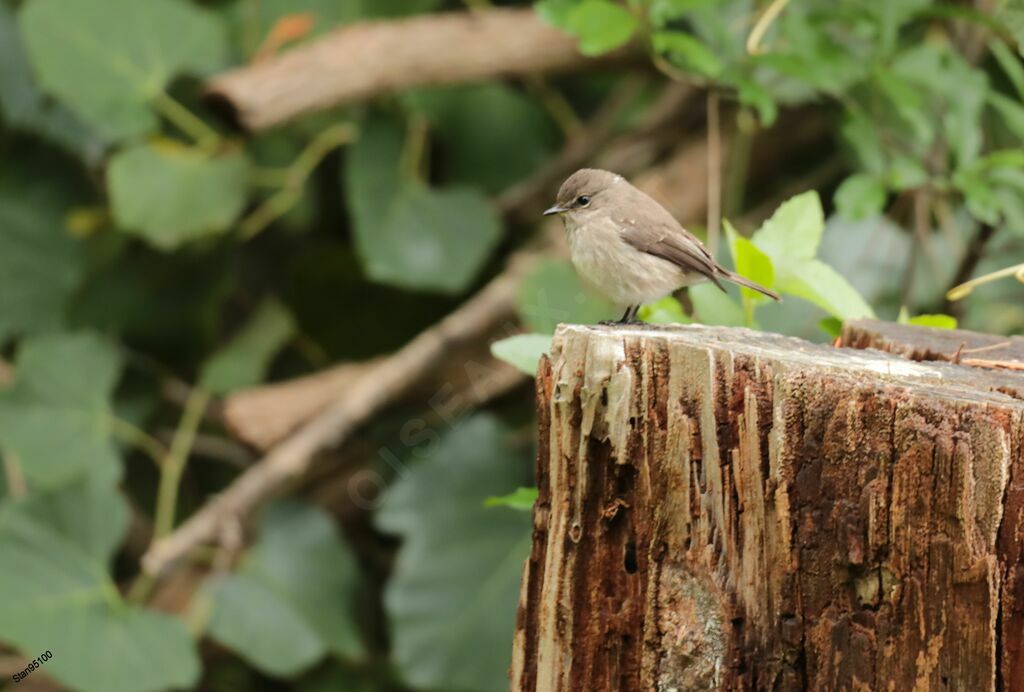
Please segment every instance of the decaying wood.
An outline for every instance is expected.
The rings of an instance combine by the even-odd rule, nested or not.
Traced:
[[[402,20],[359,23],[346,26],[310,44],[289,51],[277,57],[219,75],[208,85],[209,96],[228,105],[241,125],[250,130],[262,130],[309,113],[415,87],[455,84],[499,78],[572,71],[623,60],[630,52],[618,52],[601,59],[586,58],[578,52],[575,39],[541,21],[532,9],[496,9],[481,11],[426,15]]]
[[[988,387],[989,373],[947,363],[914,363],[880,351],[839,349],[742,329],[562,326],[538,374],[539,451],[533,551],[525,567],[512,670],[513,690],[647,690],[744,689],[771,690],[1024,690],[1024,579],[1021,572],[1024,537],[1024,401]]]
[[[1024,367],[1024,337],[991,335],[971,331],[930,328],[873,320],[854,320],[845,322],[841,338],[842,344],[851,348],[874,349],[896,354],[914,361],[943,361],[995,371],[988,375],[979,375],[977,382],[994,391],[999,391],[1024,399],[1024,374],[1018,371]]]

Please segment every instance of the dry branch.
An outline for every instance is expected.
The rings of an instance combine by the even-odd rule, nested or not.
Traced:
[[[990,390],[986,372],[944,363],[913,363],[886,353],[833,348],[741,329],[689,327],[612,329],[564,326],[537,378],[540,441],[533,552],[527,562],[513,658],[513,690],[694,689],[795,690],[1024,689],[1024,401]]]
[[[484,11],[428,15],[401,20],[353,24],[278,57],[227,72],[213,79],[207,90],[213,99],[227,104],[239,123],[249,130],[261,130],[318,110],[364,101],[377,96],[415,87],[465,83],[497,78],[574,71],[609,62],[621,61],[630,54],[623,51],[597,61],[580,55],[573,39],[560,30],[543,23],[531,9],[495,9]]]
[[[529,263],[529,257],[524,255],[465,304],[391,356],[370,367],[350,383],[343,396],[275,447],[255,465],[241,474],[224,492],[212,499],[169,536],[156,542],[143,558],[142,563],[146,573],[156,576],[163,574],[193,547],[216,539],[221,523],[227,519],[238,519],[300,477],[309,469],[316,453],[339,443],[373,415],[402,394],[442,359],[448,349],[465,340],[477,337],[481,332],[512,315],[521,274]]]

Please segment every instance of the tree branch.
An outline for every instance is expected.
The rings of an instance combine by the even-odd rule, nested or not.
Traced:
[[[207,89],[212,101],[225,104],[237,122],[249,130],[265,129],[310,113],[341,105],[365,101],[379,95],[416,87],[465,83],[497,78],[574,71],[609,62],[621,62],[633,53],[624,50],[596,60],[579,55],[574,38],[542,22],[531,9],[497,9],[483,11],[436,14],[394,21],[360,23],[346,26],[317,41],[265,61],[227,72],[214,78]]]

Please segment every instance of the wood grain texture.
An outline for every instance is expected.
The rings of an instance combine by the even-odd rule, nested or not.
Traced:
[[[1024,592],[1019,578],[1024,517],[1024,401],[979,383],[990,374],[946,363],[913,363],[882,352],[832,348],[741,329],[681,327],[593,328],[563,325],[538,375],[539,487],[533,550],[526,566],[511,674],[515,690],[585,690],[709,689],[808,690],[1024,689]]]

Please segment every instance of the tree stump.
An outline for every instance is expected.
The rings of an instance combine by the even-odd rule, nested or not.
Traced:
[[[603,328],[561,326],[537,376],[539,427],[538,486],[532,553],[525,567],[511,675],[513,690],[751,690],[1024,690],[1024,401],[999,382],[1024,384],[1024,376],[939,362],[915,363],[880,351],[839,349],[743,329],[651,326]]]

